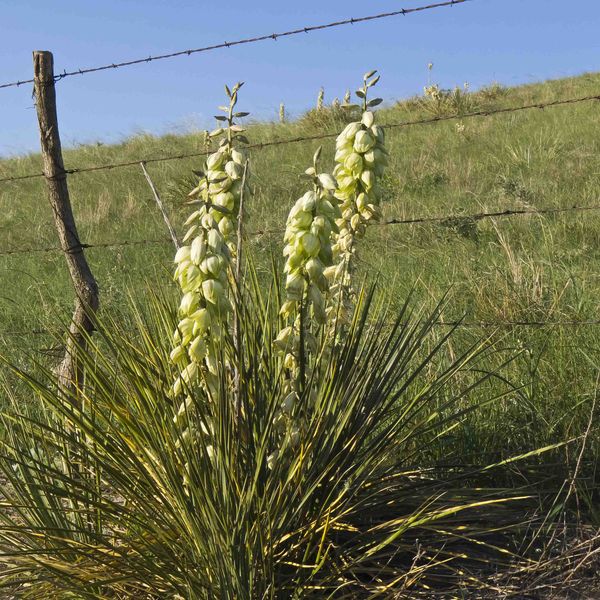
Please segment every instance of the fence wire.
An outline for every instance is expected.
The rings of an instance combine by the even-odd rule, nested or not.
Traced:
[[[436,223],[442,224],[463,221],[476,221],[488,218],[497,218],[564,213],[569,212],[583,212],[600,210],[600,204],[590,206],[575,206],[540,209],[509,209],[498,211],[473,213],[469,214],[458,213],[439,216],[429,216],[406,218],[391,218],[374,225],[381,227],[385,226]],[[68,249],[64,252],[77,252],[87,249],[108,248],[172,243],[172,239],[168,237],[161,238],[93,243],[82,243]],[[37,248],[11,248],[0,251],[0,256],[5,256],[34,253],[63,252],[63,248],[56,246]],[[283,234],[284,228],[275,228],[271,229],[261,229],[249,231],[247,235],[253,237],[275,234]]]
[[[309,33],[343,26],[356,24],[393,17],[407,15],[428,10],[462,4],[472,0],[448,0],[448,1],[411,8],[402,8],[394,11],[381,13],[373,15],[345,19],[323,24],[303,27],[292,30],[246,38],[228,42],[228,41],[204,47],[183,50],[165,54],[107,64],[101,66],[88,68],[80,68],[70,71],[66,71],[54,76],[54,81],[77,75],[82,75],[152,62],[167,59],[212,51],[219,49],[271,40],[276,41],[280,38]],[[20,86],[34,82],[33,78],[0,84],[0,89]]]
[[[384,129],[393,129],[438,123],[451,120],[490,116],[536,109],[542,109],[590,101],[600,101],[600,94],[526,104],[515,107],[507,107],[495,109],[484,109],[461,114],[443,115],[422,119],[381,124]],[[209,155],[213,151],[209,150],[154,157],[138,158],[134,160],[100,165],[93,165],[86,167],[77,167],[65,169],[64,174],[68,175],[135,166],[139,167],[140,161],[146,164],[179,160]],[[247,149],[260,149],[276,146],[335,138],[340,132],[331,132],[327,133],[274,140],[246,145]],[[0,178],[0,183],[12,182],[36,178],[40,178],[46,176],[42,171],[18,176],[13,176]]]

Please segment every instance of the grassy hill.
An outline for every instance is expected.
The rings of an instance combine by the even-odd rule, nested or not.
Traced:
[[[372,227],[360,253],[362,272],[380,276],[380,282],[394,302],[402,302],[412,290],[416,305],[433,305],[447,293],[444,320],[463,318],[468,322],[600,320],[600,210],[473,220],[460,215],[509,209],[540,209],[600,204],[600,114],[597,103],[587,103],[392,129],[387,134],[390,162],[386,183],[386,219],[452,215],[459,217],[440,222]],[[501,457],[581,435],[588,421],[600,366],[599,325],[462,327],[453,336],[456,353],[474,340],[489,335],[494,352],[488,359],[494,364],[515,356],[503,372],[514,391],[470,418],[461,432],[438,443],[438,456],[479,462],[484,456]],[[146,280],[167,282],[173,253],[164,225],[139,166],[69,176],[71,198],[82,242],[93,244],[165,238],[166,242],[90,249],[86,253],[100,286],[103,311],[120,311],[128,289],[140,289]],[[59,252],[0,255],[0,353],[25,362],[29,353],[47,351],[53,340],[45,335],[13,334],[50,327],[70,314],[73,298],[63,257]],[[249,230],[281,228],[292,202],[303,192],[305,184],[299,175],[309,164],[318,142],[305,142],[251,151],[253,198],[248,202]],[[460,105],[446,107],[414,98],[380,110],[382,123],[418,119],[455,110],[488,109],[600,93],[600,73],[508,89],[496,86],[460,97]],[[0,250],[55,246],[57,242],[42,178],[0,184]],[[66,168],[125,161],[203,150],[202,135],[153,137],[144,134],[115,146],[89,145],[65,151]],[[190,159],[148,164],[148,169],[166,203],[179,231],[188,211],[182,202],[201,159]],[[338,111],[328,109],[286,124],[250,123],[247,136],[252,143],[339,130],[344,122]],[[39,155],[0,161],[0,177],[42,170]],[[250,236],[249,245],[261,260],[281,248],[281,233]],[[578,443],[554,453],[567,468],[576,461]],[[587,441],[587,456],[598,456],[600,436]],[[332,140],[323,143],[326,166],[332,167]],[[495,394],[493,381],[488,390],[490,399]]]

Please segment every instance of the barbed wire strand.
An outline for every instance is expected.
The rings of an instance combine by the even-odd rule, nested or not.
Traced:
[[[393,218],[374,224],[378,226],[382,226],[453,222],[458,221],[476,221],[488,218],[499,218],[530,215],[538,215],[571,212],[580,212],[600,210],[600,204],[590,206],[576,206],[539,209],[508,209],[499,211],[464,214],[459,213],[440,216],[405,218],[407,219]],[[86,249],[121,247],[153,244],[172,243],[171,238],[164,238],[133,240],[99,243],[83,243],[66,250],[66,252],[76,252]],[[63,252],[62,248],[56,246],[39,248],[14,248],[0,251],[0,256],[6,256],[19,254],[57,252]],[[283,228],[251,230],[247,235],[252,237],[283,233]]]
[[[367,16],[345,19],[323,24],[303,27],[283,32],[263,35],[231,41],[198,48],[183,50],[165,54],[107,64],[102,66],[65,71],[54,76],[54,81],[58,81],[68,77],[115,69],[130,66],[149,63],[155,61],[207,52],[225,48],[271,40],[276,41],[280,38],[329,29],[337,27],[356,24],[398,16],[403,16],[423,11],[462,4],[472,0],[448,0],[448,1],[416,7],[396,10]],[[34,82],[33,78],[0,84],[0,89],[20,86]]]
[[[577,327],[600,326],[600,320],[536,320],[532,321],[522,320],[471,321],[462,321],[436,321],[431,324],[437,327],[468,328],[474,328],[495,329],[517,327],[531,327],[535,328],[556,327]],[[12,337],[36,335],[43,335],[56,336],[56,333],[50,330],[40,329],[35,330],[15,331],[0,331],[0,338],[5,337]]]
[[[495,109],[483,109],[462,114],[441,115],[424,119],[387,123],[382,124],[383,129],[391,129],[432,124],[451,120],[484,117],[527,110],[542,109],[590,101],[600,101],[600,94],[527,104],[515,107],[507,107]],[[101,165],[94,165],[87,167],[76,167],[64,170],[64,174],[75,174],[126,167],[139,166],[139,162],[152,163],[179,160],[209,155],[213,150],[209,150],[156,157],[140,158],[128,161]],[[295,137],[256,143],[244,147],[248,149],[262,149],[270,147],[309,141],[315,141],[334,138],[338,136],[340,132],[329,133]],[[23,175],[0,178],[0,182],[12,182],[46,176],[42,172]]]

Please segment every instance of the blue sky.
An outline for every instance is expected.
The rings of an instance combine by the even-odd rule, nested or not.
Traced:
[[[357,85],[364,72],[377,67],[383,76],[378,90],[388,101],[419,93],[427,82],[427,63],[434,62],[433,79],[446,88],[467,81],[475,88],[494,81],[510,85],[600,70],[600,0],[474,0],[466,4],[304,35],[82,76],[68,78],[57,84],[59,118],[63,145],[117,141],[140,131],[160,133],[212,126],[216,105],[223,103],[223,83],[246,81],[239,107],[260,119],[275,119],[280,101],[294,115],[314,104],[319,87],[324,85],[328,102]],[[427,4],[428,0],[317,1],[233,0],[226,2],[173,0],[0,0],[0,83],[32,77],[32,49],[52,50],[57,72],[212,44],[244,37]],[[0,89],[0,156],[15,155],[39,149],[36,117],[29,85],[18,88]]]

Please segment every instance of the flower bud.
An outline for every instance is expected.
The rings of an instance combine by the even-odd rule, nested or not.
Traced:
[[[283,350],[287,347],[290,337],[292,334],[292,327],[288,326],[281,330],[274,342],[276,346]]]
[[[211,316],[209,311],[205,308],[201,308],[190,315],[190,319],[194,320],[193,333],[195,335],[197,335],[206,333],[211,323]]]
[[[327,267],[326,267],[323,272],[324,276],[330,281],[334,279],[336,274],[337,268],[336,264],[331,266]]]
[[[324,265],[316,258],[311,258],[306,264],[306,271],[309,276],[310,280],[316,280],[323,277],[323,273]]]
[[[227,177],[219,182],[211,183],[209,186],[208,191],[211,196],[216,195],[221,192],[228,191],[232,186],[233,182],[231,178]]]
[[[224,295],[224,290],[223,286],[219,281],[212,279],[208,279],[202,282],[202,288],[203,294],[206,299],[213,304],[218,304],[220,300]]]
[[[227,192],[222,192],[217,195],[214,199],[214,203],[220,207],[222,207],[230,211],[233,211],[235,206],[235,199],[233,194],[229,191]]]
[[[322,187],[326,190],[336,190],[337,184],[335,180],[330,174],[326,173],[322,173],[317,176]]]
[[[286,278],[285,288],[288,295],[290,299],[297,300],[301,300],[302,292],[304,291],[305,281],[302,275],[299,271],[295,271],[288,274]]]
[[[314,317],[316,322],[322,324],[326,322],[325,302],[322,294],[318,287],[311,285],[309,288],[309,299],[311,303]]]
[[[365,187],[366,191],[369,191],[373,186],[375,182],[374,173],[370,170],[365,170],[361,175],[361,180]]]
[[[198,236],[192,241],[190,253],[190,258],[193,263],[197,265],[200,263],[206,254],[206,250],[207,246],[206,242],[202,237]]]
[[[215,357],[211,354],[207,355],[207,356],[205,361],[208,369],[209,373],[213,375],[217,375],[218,373],[218,363]]]
[[[232,234],[234,230],[234,226],[232,220],[227,217],[223,217],[219,223],[219,230],[223,235],[223,236],[227,237]]]
[[[354,213],[354,211],[352,207],[345,208],[342,214],[342,218],[347,221],[351,218]]]
[[[338,163],[343,163],[349,154],[353,153],[353,146],[352,145],[346,146],[340,148],[336,150],[336,152],[334,156],[334,160]],[[335,171],[333,176],[336,176]]]
[[[193,382],[196,378],[198,373],[198,368],[196,363],[190,363],[183,369],[180,376],[183,381],[189,384]]]
[[[267,466],[269,470],[273,470],[275,466],[278,456],[279,453],[277,449],[270,454],[268,456],[266,460],[267,462]]]
[[[195,220],[201,216],[201,214],[199,210],[192,212],[191,214],[184,223],[184,227],[189,225]]]
[[[375,125],[370,128],[371,132],[375,137],[377,141],[379,144],[383,144],[385,140],[385,134],[384,130],[381,126],[377,125]]]
[[[201,337],[197,337],[191,344],[188,350],[188,353],[191,360],[199,364],[205,357],[207,353],[207,347],[205,342]]]
[[[201,219],[201,223],[202,227],[206,230],[210,230],[210,229],[215,227],[216,225],[216,221],[214,217],[212,210],[211,212],[204,215]]]
[[[225,171],[229,176],[232,180],[241,179],[243,173],[243,169],[242,165],[237,163],[238,162],[230,161],[225,164]]]
[[[184,348],[180,344],[171,351],[170,356],[171,361],[176,364],[180,364],[186,357],[186,353]]]
[[[362,154],[368,151],[375,146],[375,140],[371,134],[367,131],[361,129],[356,135],[354,143],[354,150],[357,152]]]
[[[281,405],[281,408],[284,414],[291,415],[293,409],[297,399],[297,394],[294,390],[285,397]]]
[[[305,229],[305,228],[309,227],[312,221],[312,216],[310,212],[306,212],[303,210],[298,212],[292,220],[292,225],[301,229]]]
[[[297,308],[298,302],[294,300],[288,300],[284,302],[279,312],[280,315],[284,318],[290,317]]]
[[[181,246],[177,251],[174,260],[175,263],[181,263],[185,261],[190,259],[190,247],[188,246]]]
[[[216,277],[220,274],[226,263],[222,256],[216,255],[212,255],[203,260],[200,266],[200,269],[207,274],[211,274]]]
[[[216,183],[221,181],[225,179],[227,175],[225,171],[220,169],[215,169],[209,170],[206,174],[206,179],[211,183]]]
[[[360,193],[357,197],[356,201],[356,205],[359,210],[363,209],[367,204],[368,202],[368,198],[365,193]]]
[[[194,237],[198,230],[198,225],[194,225],[188,230],[183,239],[183,243],[187,242],[193,237]]]
[[[219,254],[224,240],[222,234],[216,229],[212,228],[208,234],[208,246],[215,254]]]
[[[206,164],[209,171],[217,169],[222,165],[225,159],[225,154],[221,152],[215,152],[208,157]]]
[[[369,128],[373,125],[374,121],[374,113],[370,111],[365,111],[362,116],[361,122],[365,127]]]
[[[344,162],[344,167],[350,172],[354,175],[358,175],[362,172],[363,166],[363,160],[359,153],[354,152],[347,157]],[[340,187],[344,187],[342,182],[340,180]]]
[[[317,194],[313,191],[308,191],[302,198],[302,211],[310,214],[314,210],[317,200]],[[312,215],[311,218],[312,220]]]
[[[194,323],[191,318],[183,318],[178,324],[178,329],[183,339],[187,337],[192,335]]]
[[[347,140],[352,139],[360,131],[362,127],[361,123],[355,122],[348,124],[342,132],[337,139],[343,143]]]
[[[287,369],[293,370],[296,366],[296,361],[294,355],[290,353],[289,353],[285,355],[284,360],[284,367]]]
[[[180,305],[180,314],[187,315],[192,312],[197,308],[198,304],[198,295],[192,292],[187,292],[182,298]]]
[[[300,245],[304,252],[308,256],[315,256],[319,254],[320,248],[320,243],[317,237],[311,233],[305,233],[300,240]]]
[[[241,165],[243,165],[246,161],[246,157],[244,152],[240,150],[236,149],[232,149],[231,154],[231,156],[232,160]]]

